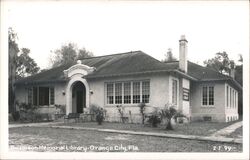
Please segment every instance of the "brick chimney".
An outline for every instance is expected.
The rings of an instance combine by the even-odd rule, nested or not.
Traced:
[[[179,69],[186,73],[187,73],[187,46],[188,42],[185,37],[185,35],[182,35],[180,40],[179,41]]]

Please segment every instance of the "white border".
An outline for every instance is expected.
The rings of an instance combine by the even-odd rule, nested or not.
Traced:
[[[244,119],[243,123],[244,127],[243,132],[243,153],[180,153],[177,152],[173,153],[54,153],[18,152],[8,152],[8,106],[8,67],[8,50],[8,44],[6,40],[8,36],[8,20],[6,16],[4,16],[8,11],[6,7],[5,1],[1,1],[1,40],[0,69],[0,86],[1,90],[0,101],[0,111],[1,115],[0,124],[1,128],[0,147],[0,159],[28,159],[32,158],[47,159],[167,159],[196,159],[198,160],[203,159],[205,160],[216,159],[220,160],[225,159],[231,160],[235,159],[239,160],[248,159],[249,155],[249,55],[243,55],[244,63],[243,74],[244,84],[243,93],[243,98],[244,114],[243,112]]]

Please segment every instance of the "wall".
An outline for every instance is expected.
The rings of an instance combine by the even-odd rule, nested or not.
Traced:
[[[225,93],[227,93],[227,87],[228,85],[229,89],[230,92],[230,88],[236,92],[236,104],[233,105],[233,103],[230,107],[230,94],[228,95],[229,101],[227,105],[227,99],[225,96],[225,121],[227,122],[234,121],[239,119],[238,108],[238,92],[234,87],[227,83],[225,83]]]
[[[105,83],[108,82],[130,81],[141,80],[150,80],[150,103],[145,105],[147,105],[146,111],[151,113],[154,109],[154,107],[164,107],[166,103],[167,105],[169,94],[168,89],[169,79],[167,74],[151,74],[153,75],[134,76],[130,76],[114,78],[115,77],[102,79],[101,80],[97,79],[93,80],[94,79],[88,80],[89,87],[93,94],[90,94],[90,104],[96,104],[100,106],[105,108],[107,110],[108,118],[109,121],[119,121],[119,114],[116,105],[107,105],[105,102]],[[129,112],[131,112],[133,116],[132,119],[133,122],[140,122],[141,118],[140,117],[138,104],[124,104],[125,108],[125,113],[129,118]]]
[[[212,117],[212,121],[223,122],[225,122],[225,82],[202,82],[204,83],[198,82],[192,82],[191,85],[190,95],[191,99],[191,114],[192,112],[191,120],[196,121],[203,120],[203,116],[210,116]],[[209,85],[214,86],[214,105],[209,107],[206,107],[202,105],[202,86],[204,85]]]
[[[64,94],[63,96],[63,91],[65,91],[66,84],[64,83],[49,83],[51,84],[47,84],[39,85],[40,86],[54,86],[55,98],[55,104],[61,105],[65,105],[66,103],[66,99]],[[15,91],[16,99],[19,103],[28,103],[28,93],[27,88],[33,86],[24,85],[22,86],[17,86]],[[53,113],[57,112],[57,111],[54,105],[49,105],[51,106],[40,106],[38,109],[39,112],[42,113]]]
[[[192,116],[191,115],[190,110],[190,97],[189,98],[189,100],[188,101],[183,99],[183,88],[188,89],[189,91],[189,96],[190,96],[190,82],[188,79],[182,78],[180,80],[180,89],[179,94],[180,92],[179,96],[180,108],[182,110],[183,114],[187,116],[188,117]]]

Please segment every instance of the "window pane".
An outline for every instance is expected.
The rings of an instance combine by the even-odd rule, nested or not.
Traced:
[[[114,101],[112,100],[114,99],[113,96],[113,83],[109,83],[111,84],[107,84],[107,104],[113,104]]]
[[[202,103],[203,105],[207,105],[207,100],[208,102],[207,97],[207,87],[205,87],[207,86],[203,87],[202,94]]]
[[[177,80],[172,80],[172,103],[176,105],[177,105]]]
[[[226,99],[227,107],[229,106],[229,86],[227,86],[226,97],[227,95]]]
[[[133,103],[140,103],[140,82],[133,82]]]
[[[49,88],[47,87],[39,87],[39,105],[49,105]]]
[[[37,87],[33,87],[33,105],[38,105],[37,99],[38,95],[38,91]]]
[[[150,91],[150,85],[149,81],[146,81],[142,82],[142,102],[145,103],[149,103]]]
[[[124,104],[130,104],[131,102],[131,83],[130,82],[126,82],[125,84],[124,82]]]
[[[50,88],[50,104],[53,105],[54,103],[54,97],[55,99],[54,94],[54,88]]]
[[[28,88],[28,104],[32,104],[32,88]]]
[[[209,105],[214,105],[214,87],[209,87]]]
[[[115,86],[115,104],[122,104],[122,83],[116,83]]]
[[[230,109],[232,106],[232,89],[230,87]]]

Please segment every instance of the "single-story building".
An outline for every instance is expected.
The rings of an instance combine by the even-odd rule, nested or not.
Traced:
[[[134,118],[134,122],[139,121],[139,112],[138,105],[141,101],[147,105],[146,109],[149,113],[154,107],[163,107],[167,104],[171,104],[184,113],[191,121],[200,120],[209,120],[219,122],[226,122],[238,119],[238,93],[242,91],[242,87],[236,82],[232,76],[228,76],[215,71],[209,68],[198,65],[187,60],[187,46],[188,42],[183,35],[179,41],[179,61],[169,62],[161,62],[141,51],[137,51],[87,58],[80,60],[75,64],[68,64],[57,67],[17,81],[16,84],[15,95],[18,102],[28,103],[38,106],[41,112],[54,113],[57,105],[66,105],[66,114],[71,113],[83,113],[85,109],[89,108],[91,104],[95,104],[106,109],[110,121],[116,121],[120,118],[116,105],[122,105],[125,109],[125,114],[129,115]]]

